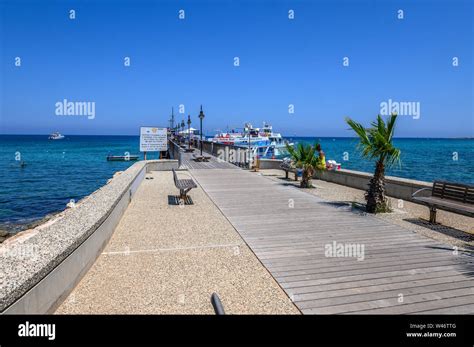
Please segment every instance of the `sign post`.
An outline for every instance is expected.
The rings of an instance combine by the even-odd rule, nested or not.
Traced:
[[[140,151],[144,153],[144,159],[147,160],[147,152],[160,152],[160,160],[161,158],[161,152],[168,150],[167,128],[157,127],[146,127],[142,126],[140,129]]]

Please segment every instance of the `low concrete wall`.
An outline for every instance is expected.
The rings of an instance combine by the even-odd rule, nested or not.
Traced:
[[[169,151],[171,158],[178,161],[178,167],[181,166],[181,155],[182,151],[177,142],[170,140],[169,141]]]
[[[0,313],[5,314],[39,314],[52,312],[63,301],[101,253],[147,172],[155,170],[168,170],[172,167],[177,167],[177,160],[152,160],[137,162],[125,171],[113,178],[110,182],[79,202],[76,206],[61,213],[58,218],[35,229],[22,233],[0,245],[0,277],[1,281],[0,292]]]
[[[336,171],[328,170],[316,173],[315,177],[327,181],[363,190],[367,190],[370,179],[374,176],[372,174],[364,172],[341,169]],[[431,188],[433,184],[429,182],[407,179],[390,176],[386,176],[386,194],[392,197],[409,201],[412,201],[411,197],[414,192],[422,188]]]
[[[159,161],[157,161],[149,162],[146,167],[146,172],[155,171],[171,171],[174,167],[174,169],[178,169],[179,165],[179,160],[173,159],[163,159]]]
[[[280,165],[282,161],[283,160],[273,159],[260,159],[259,162],[259,168],[262,169],[280,169]]]
[[[373,175],[371,173],[349,170],[342,169],[335,171],[331,170],[319,171],[316,172],[315,177],[322,180],[346,186],[363,190],[367,190],[369,182]],[[412,201],[411,197],[414,192],[422,188],[431,188],[433,183],[390,176],[386,176],[386,194],[392,197]],[[281,160],[273,159],[262,159],[260,162],[260,169],[280,169]]]

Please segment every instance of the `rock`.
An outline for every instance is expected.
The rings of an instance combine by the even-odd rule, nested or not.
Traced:
[[[4,230],[0,230],[0,237],[5,237],[9,235],[9,232]]]
[[[6,237],[0,237],[0,243],[1,243],[6,240]]]

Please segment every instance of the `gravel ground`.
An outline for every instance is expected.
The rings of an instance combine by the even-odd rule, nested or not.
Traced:
[[[431,225],[428,223],[429,215],[429,211],[427,207],[422,205],[389,197],[393,211],[392,213],[377,214],[376,217],[390,221],[412,231],[439,241],[445,243],[464,249],[474,250],[474,218],[460,215],[440,210],[437,213],[437,219],[438,225]],[[327,200],[336,202],[347,203],[348,207],[354,202],[365,204],[364,191],[333,183],[320,180],[313,180],[313,185],[316,189],[305,189],[306,192]],[[261,170],[256,174],[261,174],[275,181],[289,183],[299,187],[299,182],[295,182],[291,173],[289,181],[284,179],[284,172],[280,170]]]
[[[214,314],[209,298],[213,292],[218,293],[227,314],[299,314],[298,310],[272,277],[247,246],[235,230],[201,189],[193,189],[190,194],[194,204],[182,206],[173,204],[177,190],[174,186],[171,172],[152,172],[146,176],[154,178],[143,181],[103,253],[69,296],[55,312],[61,314]]]

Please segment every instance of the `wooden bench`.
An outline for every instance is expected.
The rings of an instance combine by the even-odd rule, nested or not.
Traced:
[[[195,161],[202,162],[210,162],[208,161],[212,158],[209,156],[204,156],[193,154],[193,157]]]
[[[172,169],[174,181],[175,186],[180,190],[180,195],[179,197],[184,200],[186,200],[187,196],[187,194],[192,188],[196,188],[197,186],[195,182],[191,179],[178,179],[175,169]]]
[[[287,179],[289,178],[288,173],[290,172],[294,173],[295,181],[298,181],[297,170],[297,169],[291,167],[288,163],[282,162],[282,164],[280,164],[280,168],[284,171],[285,171],[285,178]]]
[[[435,181],[432,188],[423,188],[413,193],[412,198],[415,202],[421,203],[429,207],[430,211],[430,223],[436,223],[436,212],[438,208],[446,211],[460,214],[472,217],[474,217],[474,186],[463,184],[440,181]],[[431,190],[431,196],[417,196],[420,191]]]

